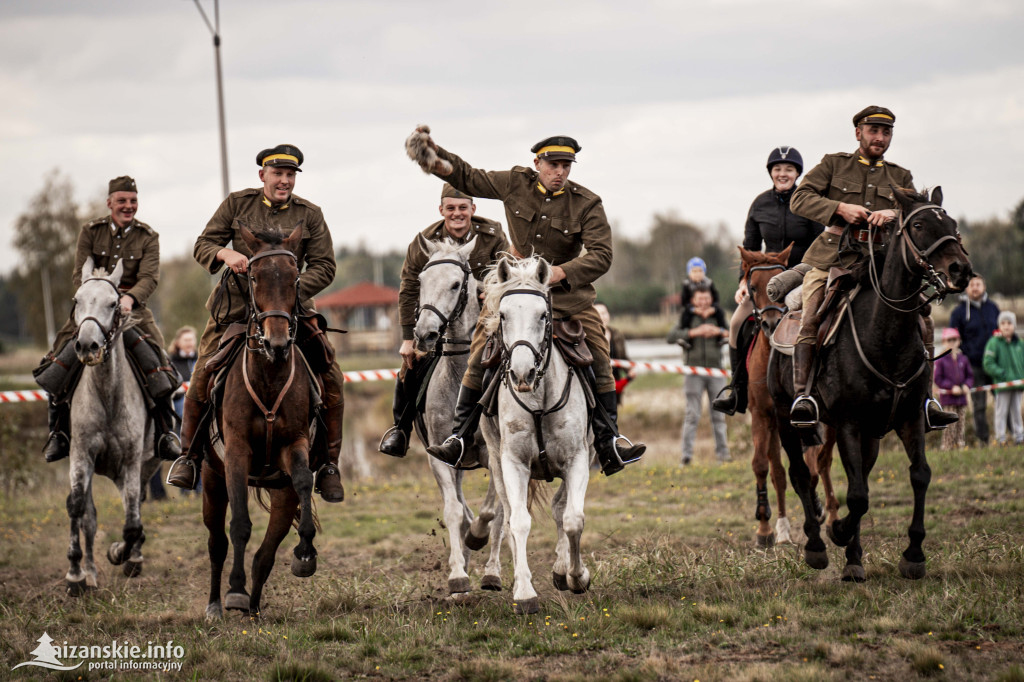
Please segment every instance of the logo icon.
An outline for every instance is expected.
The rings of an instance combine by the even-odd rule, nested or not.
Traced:
[[[35,666],[54,670],[65,671],[74,670],[82,665],[85,661],[80,661],[76,664],[71,666],[63,666],[57,656],[59,650],[51,644],[53,640],[44,630],[43,634],[37,641],[40,645],[30,653],[35,657],[35,660],[23,662],[15,666],[12,670],[25,666]]]

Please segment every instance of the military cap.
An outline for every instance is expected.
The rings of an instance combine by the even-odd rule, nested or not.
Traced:
[[[256,156],[257,164],[262,167],[268,166],[293,168],[297,171],[302,171],[300,167],[304,159],[302,152],[295,146],[287,144],[280,144],[273,148],[263,150]]]
[[[872,124],[893,127],[895,120],[895,116],[889,109],[878,106],[869,106],[856,114],[853,118],[853,123],[855,127],[863,124],[872,125]]]
[[[442,202],[444,198],[467,199],[472,202],[474,198],[473,197],[462,192],[453,187],[450,183],[445,182],[442,189],[441,198]]]
[[[118,191],[137,192],[137,185],[133,178],[126,176],[120,176],[109,181],[108,186],[108,195]]]
[[[531,148],[531,152],[535,153],[538,158],[549,160],[564,160],[575,161],[575,153],[581,151],[581,147],[573,138],[566,136],[553,136],[540,141]]]

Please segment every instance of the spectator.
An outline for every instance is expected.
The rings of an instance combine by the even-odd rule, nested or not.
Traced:
[[[969,392],[974,385],[974,378],[970,362],[960,349],[961,339],[959,332],[955,328],[949,327],[942,332],[942,339],[947,353],[934,362],[934,381],[940,392],[939,400],[943,408],[956,413],[959,419],[943,431],[942,450],[962,449],[966,446],[964,432],[964,420]]]
[[[1024,343],[1015,335],[1016,317],[1012,311],[1002,311],[998,317],[998,333],[989,340],[985,347],[983,363],[984,370],[992,379],[994,383],[998,383],[1024,379]],[[995,389],[995,436],[1000,445],[1007,445],[1007,418],[1012,428],[1012,434],[1016,445],[1024,444],[1024,425],[1021,412],[1022,388],[1018,386]]]
[[[985,280],[982,275],[975,272],[966,289],[966,293],[961,296],[962,305],[958,305],[951,314],[950,326],[958,330],[961,340],[963,352],[970,362],[976,386],[983,386],[993,382],[983,368],[983,361],[986,345],[998,326],[999,307],[987,297]],[[971,395],[976,438],[982,447],[988,444],[990,432],[986,413],[987,391],[976,391]]]
[[[168,351],[171,363],[178,372],[183,382],[187,383],[191,379],[192,373],[197,357],[197,334],[195,328],[187,325],[178,329]],[[182,416],[184,397],[184,389],[179,389],[174,395],[174,408],[180,418]]]
[[[728,334],[724,313],[718,305],[714,304],[710,288],[705,285],[694,287],[692,303],[683,310],[678,327],[670,333],[669,341],[684,346],[686,365],[721,369],[721,346]],[[685,466],[692,461],[694,444],[704,392],[711,401],[725,385],[725,376],[705,376],[693,374],[685,377],[684,388],[686,406],[682,434],[682,462]],[[728,448],[725,414],[709,409],[715,439],[716,455],[720,463],[731,460]]]
[[[692,301],[692,295],[695,287],[702,285],[707,286],[712,294],[712,301],[713,305],[719,305],[720,301],[719,294],[712,280],[707,275],[707,267],[705,262],[699,257],[693,257],[686,263],[687,278],[682,285],[681,290],[680,310],[683,312]]]
[[[610,326],[610,313],[606,305],[602,303],[595,303],[594,306],[600,317],[605,330],[605,334],[609,344],[611,359],[629,361],[624,334],[618,329]],[[615,387],[617,402],[621,404],[623,391],[626,385],[636,377],[637,371],[635,367],[626,368],[612,367],[613,375],[615,382]]]

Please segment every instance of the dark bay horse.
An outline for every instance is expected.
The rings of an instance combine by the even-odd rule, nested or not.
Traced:
[[[742,277],[746,280],[756,326],[748,357],[748,395],[753,449],[752,468],[755,474],[757,499],[755,514],[758,525],[755,538],[759,547],[770,547],[776,543],[792,543],[791,529],[786,510],[786,470],[781,459],[780,439],[774,403],[768,390],[767,377],[771,346],[768,340],[786,311],[770,299],[767,293],[767,284],[772,278],[786,269],[792,244],[780,253],[764,253],[740,248]],[[834,433],[829,429],[831,440],[827,439],[824,445],[812,445],[804,450],[804,460],[811,473],[811,489],[815,489],[820,470],[826,496],[826,506],[832,515],[838,507],[832,488],[829,471]],[[767,489],[769,470],[776,497],[778,516],[774,533],[769,522],[772,514]],[[823,513],[820,500],[814,496],[815,513],[821,520]]]
[[[921,296],[931,287],[934,291],[927,301],[964,289],[971,275],[971,264],[963,248],[956,222],[941,208],[942,192],[938,187],[929,196],[893,188],[899,204],[898,220],[883,257],[874,246],[858,279],[861,286],[833,343],[819,350],[812,394],[819,406],[821,420],[835,428],[839,452],[848,480],[847,515],[828,524],[828,536],[838,545],[846,548],[846,565],[841,573],[844,581],[864,581],[859,523],[869,508],[869,476],[877,458],[880,438],[895,429],[910,460],[910,480],[914,495],[913,514],[908,531],[909,543],[899,562],[899,572],[908,579],[920,579],[927,573],[923,551],[925,499],[931,476],[925,453],[925,405],[932,379],[923,339],[921,311],[927,303]],[[776,407],[782,443],[790,460],[791,479],[805,509],[805,560],[811,568],[824,569],[829,564],[812,499],[809,470],[801,457],[800,434],[790,424],[790,409],[793,398],[791,358],[773,350],[767,382]],[[867,243],[872,246],[876,228],[867,226]]]
[[[229,370],[224,385],[224,396],[217,408],[217,424],[223,439],[223,449],[210,447],[202,469],[204,522],[209,532],[208,546],[211,564],[211,586],[206,618],[220,618],[223,613],[220,595],[222,571],[229,546],[225,526],[227,508],[231,508],[230,539],[235,553],[223,607],[258,615],[262,590],[274,563],[276,550],[295,521],[300,541],[294,551],[291,570],[297,577],[309,577],[316,571],[316,551],[312,543],[318,524],[312,509],[313,476],[310,459],[311,378],[295,342],[299,268],[294,253],[302,236],[301,224],[285,239],[272,230],[261,231],[258,236],[243,225],[240,233],[253,255],[249,263],[249,317],[245,345]],[[246,590],[244,559],[252,525],[247,507],[249,485],[269,489],[270,517],[263,541],[252,559],[252,596]]]

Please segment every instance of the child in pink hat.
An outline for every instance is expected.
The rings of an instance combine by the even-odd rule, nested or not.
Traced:
[[[960,419],[948,427],[943,431],[942,450],[963,449],[965,445],[964,425],[968,397],[974,384],[974,376],[968,359],[960,350],[961,337],[956,328],[949,327],[943,330],[942,337],[945,354],[934,362],[934,381],[939,390],[939,400],[944,410],[955,412]]]

